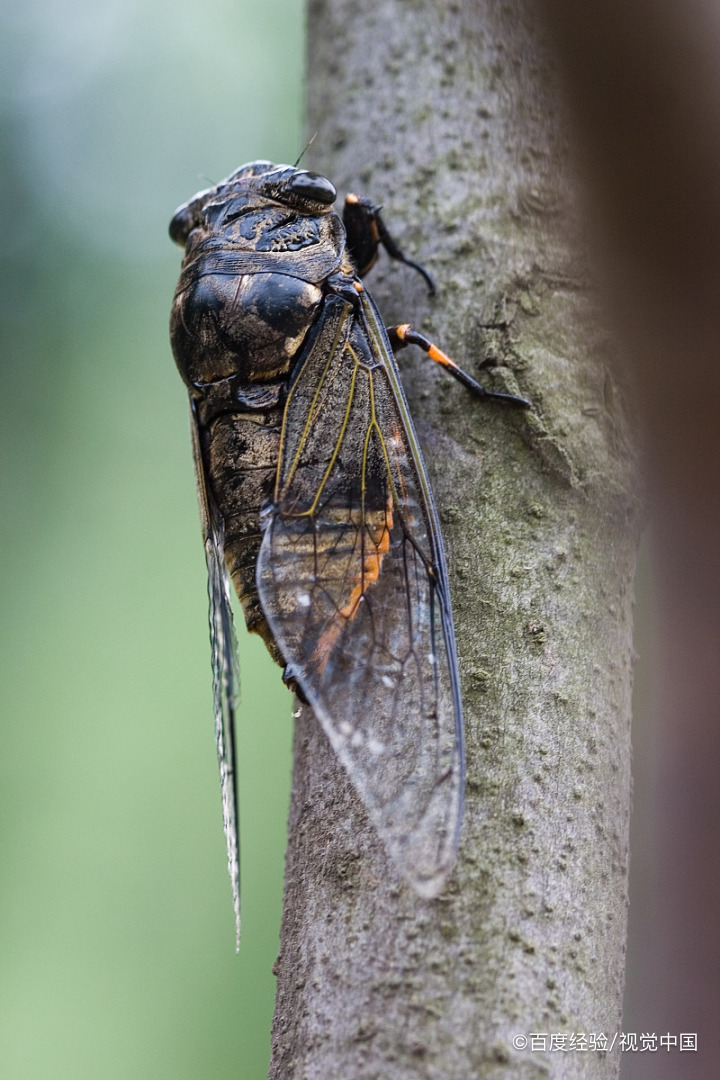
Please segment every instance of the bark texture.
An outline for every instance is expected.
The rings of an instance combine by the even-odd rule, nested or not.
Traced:
[[[644,854],[636,873],[631,920],[634,954],[627,1022],[630,1031],[697,1034],[697,1053],[623,1054],[627,1080],[701,1080],[717,1074],[720,1057],[720,843],[720,789],[716,772],[720,749],[720,575],[717,570],[720,547],[720,85],[720,6],[701,0],[609,0],[591,7],[568,0],[541,0],[552,26],[583,152],[589,204],[605,255],[607,292],[632,376],[645,436],[644,453],[658,619],[653,702],[645,704],[648,719],[637,743],[646,775],[652,775],[646,810],[634,826]]]
[[[437,901],[423,902],[398,881],[310,710],[298,709],[285,902],[270,1076],[276,1080],[570,1078],[613,1078],[619,1070],[620,1051],[533,1052],[513,1046],[513,1037],[539,1032],[613,1035],[620,1030],[627,905],[627,837],[630,797],[631,606],[638,508],[621,391],[610,368],[611,344],[598,318],[586,270],[576,252],[565,124],[549,54],[539,36],[535,10],[518,0],[473,6],[424,0],[311,0],[309,18],[309,132],[317,132],[310,163],[345,191],[354,189],[383,203],[385,220],[406,252],[426,264],[439,281],[438,298],[429,302],[419,277],[384,258],[367,281],[388,323],[411,321],[492,389],[519,391],[535,404],[530,414],[476,401],[421,356],[400,360],[432,481],[447,545],[464,696],[468,761],[466,819],[455,873]]]

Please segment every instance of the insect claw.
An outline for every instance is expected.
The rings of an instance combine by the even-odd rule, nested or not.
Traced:
[[[505,402],[509,404],[517,405],[523,408],[532,408],[532,404],[529,400],[513,394],[499,392],[485,391],[486,396]]]
[[[284,682],[303,704],[308,704],[307,699],[298,680],[301,671],[298,665],[293,663],[287,663],[284,668],[282,678]]]

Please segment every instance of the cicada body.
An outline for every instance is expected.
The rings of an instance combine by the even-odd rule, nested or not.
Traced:
[[[421,897],[436,896],[448,876],[457,848],[463,805],[463,725],[458,670],[445,556],[432,495],[391,347],[416,342],[481,395],[486,392],[425,339],[402,326],[388,332],[359,276],[374,260],[379,245],[428,276],[397,249],[372,202],[348,195],[343,220],[332,210],[337,192],[327,179],[297,168],[260,161],[243,166],[219,185],[199,194],[176,212],[169,232],[186,250],[172,311],[171,333],[174,356],[190,394],[197,478],[208,563],[216,722],[231,876],[238,908],[237,800],[234,773],[233,728],[237,680],[227,575],[236,587],[249,630],[260,633],[290,683],[311,706],[361,798],[395,866]]]

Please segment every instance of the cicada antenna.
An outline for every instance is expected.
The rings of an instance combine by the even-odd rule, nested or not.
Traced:
[[[303,149],[295,162],[293,167],[297,167],[305,154],[314,141],[317,136],[317,130],[305,145]]]

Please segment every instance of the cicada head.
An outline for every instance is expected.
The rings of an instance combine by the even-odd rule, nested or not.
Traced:
[[[254,190],[262,197],[307,213],[315,214],[331,207],[337,197],[337,192],[333,184],[326,178],[318,174],[292,166],[282,165],[271,167],[266,171],[256,175],[252,182]]]
[[[201,191],[177,209],[171,221],[169,231],[172,240],[184,247],[191,233],[198,228],[207,233],[231,232],[227,239],[232,240],[232,223],[242,216],[282,208],[294,211],[299,215],[313,217],[329,213],[337,195],[334,185],[323,176],[294,166],[278,165],[262,160],[243,165],[214,187]]]

